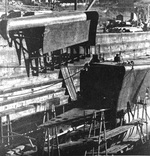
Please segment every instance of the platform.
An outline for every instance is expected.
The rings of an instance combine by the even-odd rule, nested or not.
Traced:
[[[46,128],[54,126],[57,126],[61,124],[67,123],[71,123],[72,121],[79,120],[83,120],[88,117],[92,117],[94,112],[97,113],[103,112],[107,110],[108,109],[95,110],[97,109],[87,109],[77,108],[73,108],[75,109],[71,109],[71,110],[64,113],[44,123],[39,126],[41,128]]]

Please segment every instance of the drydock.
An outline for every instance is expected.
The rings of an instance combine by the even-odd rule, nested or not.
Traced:
[[[0,98],[0,115],[1,119],[0,136],[0,151],[1,155],[10,155],[14,156],[21,155],[26,155],[45,156],[56,155],[60,156],[65,155],[111,155],[120,154],[131,149],[134,145],[146,143],[149,139],[149,89],[150,83],[149,79],[150,73],[150,47],[150,33],[146,32],[101,34],[97,31],[98,15],[96,11],[89,11],[85,12],[55,13],[50,14],[34,15],[30,13],[25,14],[25,16],[1,21],[1,45],[0,76],[1,81]]]

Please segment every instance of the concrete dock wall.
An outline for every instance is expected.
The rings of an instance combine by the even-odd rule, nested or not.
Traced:
[[[0,64],[0,92],[1,90],[0,99],[0,112],[7,111],[13,108],[17,109],[23,107],[20,112],[15,113],[11,115],[12,120],[13,119],[33,113],[44,110],[47,104],[47,99],[52,99],[53,103],[57,97],[60,99],[60,105],[68,103],[68,95],[65,95],[66,91],[62,86],[63,81],[60,80],[57,85],[52,85],[54,80],[59,80],[59,70],[51,71],[45,74],[41,74],[37,77],[35,76],[27,77],[26,71],[24,63],[23,56],[22,57],[20,66],[19,64],[16,51],[13,44],[13,47],[9,47],[7,42],[0,37],[0,57],[1,55]],[[150,32],[140,32],[136,33],[123,33],[103,34],[97,33],[96,44],[96,53],[103,55],[105,59],[113,60],[116,53],[121,53],[123,59],[133,59],[139,56],[146,56],[146,57],[150,56]],[[74,83],[76,87],[77,91],[79,91],[80,84],[80,80],[79,74],[74,77]],[[38,83],[43,83],[48,81],[50,82],[52,81],[51,85],[44,85],[36,88],[35,85]],[[72,74],[79,70],[81,68],[70,68]],[[18,91],[12,89],[18,87],[23,88]],[[41,105],[31,105],[34,103],[41,103]],[[24,89],[24,86],[28,86],[26,85],[31,86],[27,89]],[[1,92],[7,90],[11,91],[9,93]],[[23,100],[15,100],[20,97],[21,96]],[[27,101],[26,96],[32,97]],[[40,93],[38,95],[38,89]],[[43,93],[47,93],[44,96]]]
[[[134,59],[138,57],[146,56],[150,56],[150,32],[138,32],[132,33],[110,33],[104,34],[106,33],[100,34],[102,33],[97,33],[96,44],[96,52],[97,54],[101,54],[103,55],[105,59],[113,60],[114,56],[118,53],[121,54],[122,58],[125,59]]]
[[[9,47],[8,42],[1,37],[0,38],[0,73],[0,116],[2,112],[3,113],[10,113],[10,119],[12,120],[25,116],[29,115],[46,110],[47,109],[51,109],[52,104],[60,105],[64,105],[68,103],[68,100],[69,96],[65,94],[66,90],[62,85],[63,84],[63,80],[59,77],[60,70],[49,71],[46,73],[40,73],[39,77],[35,76],[32,76],[28,77],[26,72],[26,68],[25,68],[23,56],[21,56],[21,65],[19,65],[19,63],[16,51],[14,45],[11,46],[13,47]],[[6,119],[4,115],[2,115],[2,121],[5,121]],[[73,79],[76,83],[77,79],[77,78]],[[30,97],[29,99],[27,98]]]

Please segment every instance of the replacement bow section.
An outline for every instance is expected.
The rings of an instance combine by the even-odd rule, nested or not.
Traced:
[[[75,12],[47,13],[35,15],[36,14],[32,12],[24,14],[23,17],[9,18],[0,22],[0,26],[1,30],[0,32],[4,39],[7,39],[10,45],[14,43],[16,50],[19,62],[21,65],[21,55],[23,54],[24,61],[28,77],[30,74],[30,68],[33,75],[38,76],[39,72],[45,72],[50,69],[54,69],[54,63],[52,58],[54,54],[60,52],[64,53],[64,49],[67,48],[66,52],[68,56],[69,50],[67,49],[76,49],[80,46],[88,46],[95,45],[96,30],[97,26],[98,18],[98,13],[94,11],[87,12]],[[64,64],[68,62],[69,57],[66,59],[58,63],[60,64]]]

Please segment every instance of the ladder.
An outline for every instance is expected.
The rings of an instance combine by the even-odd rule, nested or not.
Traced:
[[[148,118],[150,121],[150,117],[148,116],[147,109],[147,102],[148,98],[149,97],[145,96],[144,100],[141,100],[140,96],[139,96],[136,105],[135,103],[134,112],[134,117],[136,114],[137,118],[140,118],[141,120],[141,122],[145,123],[146,131],[146,139],[149,140],[148,129]],[[140,109],[140,105],[142,108],[142,112],[141,115],[139,109],[140,111]]]
[[[27,138],[29,141],[32,147],[34,147],[33,143],[32,142],[33,139],[35,142],[35,138],[28,136],[25,134],[20,134],[12,131],[12,124],[10,119],[10,115],[15,113],[16,111],[16,109],[10,109],[12,110],[7,110],[0,113],[0,141],[1,141],[0,143],[4,145],[9,146],[11,145],[13,140],[15,139],[13,138],[18,136],[22,137]],[[5,116],[6,120],[5,122],[3,122],[2,118],[4,118]],[[6,128],[6,132],[5,130]]]
[[[77,96],[76,89],[74,85],[72,76],[70,75],[69,70],[67,66],[62,66],[61,68],[61,72],[66,85],[66,87],[68,91],[69,95],[71,99],[71,101],[76,101],[77,100]]]
[[[132,112],[131,107],[129,103],[128,104],[128,111],[129,123],[130,121],[130,113],[132,117],[132,120],[139,120],[139,126],[137,127],[137,131],[139,131],[138,134],[139,132],[142,142],[145,143],[148,139],[149,141],[148,126],[148,120],[150,120],[150,117],[148,116],[147,109],[147,102],[149,98],[149,90],[150,89],[146,88],[146,91],[144,99],[143,99],[139,96],[138,95],[137,101],[134,105],[133,107],[133,111]],[[146,140],[145,138],[143,130],[143,125],[145,122],[146,134]],[[132,134],[134,129],[133,128],[130,132],[130,134]],[[140,111],[141,108],[141,113]]]
[[[105,116],[104,112],[108,109],[101,109],[100,116],[100,120],[98,121],[99,127],[98,143],[97,155],[99,156],[100,154],[100,144],[102,140],[104,143],[105,149],[105,153],[107,156],[107,147],[106,132],[105,117]],[[92,121],[90,126],[88,138],[91,138],[96,136],[96,123],[97,125],[96,121],[99,119],[97,119],[98,117],[96,112],[93,112],[93,114]],[[92,151],[92,155],[90,151],[88,152],[86,149],[84,156],[90,155],[94,156],[96,152],[95,151],[95,147],[93,147]],[[92,134],[93,131],[93,136]]]
[[[12,133],[12,127],[10,119],[10,114],[14,112],[14,110],[9,110],[11,111],[5,111],[4,113],[4,111],[0,113],[0,126],[1,124],[0,129],[0,139],[2,144],[5,144],[5,141],[7,138],[6,145],[10,145],[11,143],[11,141],[12,137],[10,137]],[[3,116],[4,117],[6,118],[6,122],[4,124],[2,120]],[[6,135],[5,132],[4,127],[6,127]]]
[[[58,133],[57,126],[52,126],[54,127],[48,128],[50,127],[46,128],[45,137],[44,146],[45,148],[45,144],[47,141],[48,156],[52,155],[53,156],[54,154],[55,149],[57,149],[57,155],[60,156],[60,151],[59,144]],[[55,105],[52,105],[52,118],[56,118],[56,114]],[[44,156],[44,149],[42,155]]]

